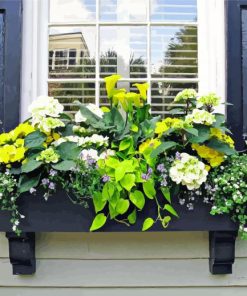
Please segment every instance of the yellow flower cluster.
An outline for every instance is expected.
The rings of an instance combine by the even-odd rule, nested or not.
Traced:
[[[13,130],[8,133],[4,133],[0,135],[0,163],[8,164],[23,160],[23,159],[25,155],[26,148],[24,146],[24,138],[29,134],[34,131],[34,128],[28,123],[22,123]]]
[[[160,140],[156,138],[157,139],[148,139],[139,146],[139,152],[143,154],[149,150],[152,150],[157,148],[161,143],[161,141]]]
[[[165,132],[171,128],[176,129],[182,129],[191,126],[186,122],[181,119],[175,118],[171,118],[169,117],[159,122],[156,123],[155,133],[160,135]]]
[[[194,144],[192,144],[192,149],[196,150],[197,152],[200,157],[206,159],[209,164],[213,167],[216,167],[220,165],[224,160],[224,154],[217,151],[204,145]]]
[[[234,142],[232,138],[228,135],[224,134],[220,129],[216,128],[211,128],[210,131],[211,137],[214,137],[223,142],[227,144],[232,148],[234,148]]]

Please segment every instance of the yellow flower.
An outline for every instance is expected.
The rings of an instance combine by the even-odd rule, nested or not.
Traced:
[[[228,135],[227,135],[220,130],[221,129],[215,128],[211,128],[210,131],[211,137],[214,137],[223,142],[227,144],[232,148],[234,148],[234,142],[232,138]]]
[[[111,112],[110,111],[110,109],[108,107],[102,106],[100,109],[105,113]]]
[[[181,119],[176,118],[172,118],[168,117],[167,118],[161,121],[156,123],[155,133],[160,135],[165,132],[171,128],[178,129],[183,129],[183,128],[191,126],[191,125]]]
[[[22,160],[24,158],[26,149],[23,147],[19,147],[21,148],[17,148],[14,155],[10,158],[11,163],[12,162],[17,162],[18,160],[18,162]]]
[[[151,150],[152,150],[158,147],[161,143],[161,141],[160,140],[156,138],[157,139],[148,139],[139,146],[139,152],[143,154],[144,153],[151,148]]]
[[[9,133],[12,140],[12,141],[16,141],[17,138],[23,138],[27,136],[29,134],[35,131],[34,127],[28,123],[22,123],[19,125],[13,130]]]
[[[120,75],[115,74],[104,78],[106,85],[106,89],[108,98],[111,99],[113,95],[113,92],[115,88],[115,86],[117,82],[121,77]]]
[[[202,158],[206,159],[211,166],[214,167],[219,166],[224,160],[224,154],[217,151],[204,145],[194,144],[192,144],[192,149],[196,150],[199,156]]]
[[[24,147],[24,141],[25,143],[24,139],[17,139],[14,144],[16,148],[17,146],[17,148],[20,147]]]
[[[148,83],[144,83],[140,84],[141,83],[136,83],[132,85],[135,86],[136,86],[139,91],[141,98],[141,99],[146,100],[147,98],[147,91],[149,87],[149,84]]]
[[[11,137],[10,137],[9,133],[3,133],[1,134],[0,135],[0,145],[2,145],[6,144],[11,141]]]

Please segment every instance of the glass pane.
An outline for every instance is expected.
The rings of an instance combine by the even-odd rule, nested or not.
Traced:
[[[242,113],[243,112],[242,116],[243,120],[243,135],[246,140],[247,138],[247,115],[246,117],[247,109],[247,84],[246,86],[247,80],[247,9],[242,9],[241,13],[242,19],[242,77],[243,105]]]
[[[118,73],[124,77],[137,78],[145,78],[147,75],[147,38],[146,34],[147,30],[145,27],[113,26],[105,26],[100,28],[100,76],[103,77],[113,74]]]
[[[49,40],[49,78],[95,78],[95,40],[96,36],[94,27],[88,27],[84,28],[80,27],[53,27],[50,29]]]
[[[50,0],[50,22],[68,22],[89,21],[95,21],[96,11],[96,0]]]
[[[151,0],[151,21],[156,21],[177,22],[195,22],[197,19],[197,0]]]
[[[175,97],[177,93],[184,89],[185,88],[193,88],[197,90],[199,84],[195,83],[171,82],[152,82],[151,87],[151,98],[152,110],[152,114],[159,114],[163,116],[168,113],[170,106],[171,103]],[[181,104],[173,104],[173,106],[181,106]]]
[[[152,77],[185,78],[193,78],[197,77],[198,68],[197,53],[197,26],[158,26],[151,28],[151,62],[152,66],[151,73]]]
[[[147,0],[100,0],[100,20],[103,21],[126,22],[131,21],[135,22],[140,21],[146,21],[147,17]]]
[[[79,83],[74,82],[62,83],[57,82],[55,83],[49,83],[49,96],[55,97],[57,99],[65,106],[65,111],[68,112],[75,112],[79,109],[78,108],[74,102],[76,101],[80,101],[80,102],[85,104],[90,103],[95,103],[95,83],[93,82]]]

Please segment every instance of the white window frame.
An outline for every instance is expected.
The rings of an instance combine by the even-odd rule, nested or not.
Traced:
[[[48,92],[48,82],[58,81],[61,82],[70,82],[72,79],[48,79],[49,37],[49,27],[56,23],[49,23],[49,0],[23,0],[23,42],[22,67],[21,119],[24,120],[29,116],[27,107],[38,95],[46,95]],[[216,92],[225,102],[225,80],[226,82],[225,47],[226,38],[225,29],[225,7],[224,0],[197,0],[198,14],[198,22],[189,22],[188,25],[198,25],[198,78],[158,78],[162,82],[198,82],[199,93]],[[83,82],[94,80],[96,84],[95,95],[97,105],[99,103],[100,82],[104,80],[100,78],[99,67],[99,26],[110,25],[113,23],[99,21],[99,0],[96,1],[96,79],[73,79],[73,81]],[[147,58],[147,78],[143,79],[127,78],[121,80],[127,82],[147,81],[150,85],[152,81],[157,81],[157,78],[151,78],[151,58],[150,54],[151,40],[151,23],[149,14],[147,22],[141,23],[121,22],[117,24],[121,26],[128,25],[147,25],[147,51],[149,55]],[[95,22],[91,23],[80,23],[67,24],[72,26],[81,25],[95,25]],[[151,86],[148,93],[148,100],[151,101]],[[156,27],[164,23],[155,22]],[[224,112],[224,106],[217,111]],[[186,23],[174,23],[174,25],[187,24]],[[148,6],[147,12],[151,12]],[[147,5],[150,6],[150,0]],[[214,24],[217,19],[217,25]]]

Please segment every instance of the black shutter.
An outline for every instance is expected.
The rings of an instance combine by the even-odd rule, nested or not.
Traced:
[[[2,128],[6,131],[8,131],[16,126],[19,122],[20,98],[20,85],[21,63],[21,45],[22,5],[22,0],[0,0],[0,119],[3,124],[0,128]]]
[[[236,143],[237,150],[243,150],[245,147],[245,140],[247,140],[247,0],[226,0],[227,14],[227,99],[229,103],[233,104],[233,106],[227,106],[227,118],[229,127],[232,129]]]

